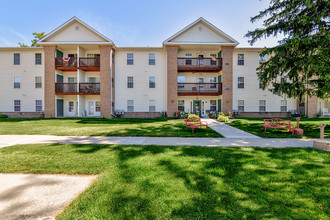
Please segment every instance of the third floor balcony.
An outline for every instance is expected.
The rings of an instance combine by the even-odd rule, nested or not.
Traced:
[[[67,58],[60,57],[56,57],[55,60],[55,66],[57,70],[68,71],[76,71],[77,69],[81,69],[87,71],[100,71],[100,58],[89,58],[83,57],[79,58],[79,68],[78,65],[78,58],[73,57]]]
[[[178,71],[181,72],[218,72],[222,70],[222,58],[179,58],[181,57],[177,58],[178,62]]]

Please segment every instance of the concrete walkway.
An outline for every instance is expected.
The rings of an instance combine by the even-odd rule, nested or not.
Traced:
[[[233,146],[245,146],[268,147],[313,147],[313,139],[290,139],[292,138],[285,139],[275,138],[271,139],[257,138],[195,138],[173,137],[120,137],[98,136],[63,136],[41,135],[0,135],[0,148],[20,144],[41,144],[45,143],[80,144],[108,144],[131,145],[154,145],[177,146],[206,146],[210,147]]]
[[[245,139],[248,138],[261,138],[257,136],[244,131],[231,126],[225,124],[216,120],[212,119],[201,119],[202,121],[207,122],[210,128],[211,128],[222,135],[226,138],[241,138]]]
[[[75,176],[53,175],[20,174],[0,174],[0,219],[12,220],[21,219],[42,219],[48,216],[55,216],[92,183],[96,176]]]

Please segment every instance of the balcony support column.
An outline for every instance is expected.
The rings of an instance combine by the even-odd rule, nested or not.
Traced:
[[[166,46],[167,56],[167,116],[172,117],[174,112],[178,111],[177,110],[178,98],[177,79],[178,67],[177,69],[178,63],[177,57],[178,55],[178,47],[177,45],[175,46]]]
[[[233,53],[234,47],[232,46],[221,46],[223,58],[222,71],[222,84],[223,88],[222,93],[222,111],[225,112],[233,112]]]
[[[44,57],[45,62],[44,67],[44,102],[45,118],[51,118],[56,116],[55,111],[55,76],[56,78],[55,69],[55,58],[56,46],[54,45],[45,45],[43,46],[44,52]]]

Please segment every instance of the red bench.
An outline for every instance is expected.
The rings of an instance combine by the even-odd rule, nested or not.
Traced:
[[[278,118],[275,118],[271,119],[264,119],[264,130],[266,134],[266,128],[272,128],[285,129],[292,130],[292,135],[294,135],[294,125],[292,125],[290,120],[285,120]]]
[[[194,128],[201,127],[206,127],[206,128],[208,132],[208,123],[206,122],[201,122],[200,118],[191,117],[191,118],[185,120],[186,124],[186,133],[188,128],[192,128],[192,133],[194,133]]]

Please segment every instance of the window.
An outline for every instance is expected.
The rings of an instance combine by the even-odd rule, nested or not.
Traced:
[[[188,58],[192,58],[192,54],[190,53],[188,53],[184,56],[186,57],[185,61],[185,65],[192,65],[192,59],[186,59]]]
[[[244,54],[238,54],[238,65],[244,65]]]
[[[20,65],[20,54],[18,53],[14,53],[14,65]]]
[[[218,55],[214,54],[210,54],[210,59],[211,57],[210,61],[210,65],[216,65],[217,61],[216,56]]]
[[[155,53],[149,53],[149,65],[155,65]]]
[[[68,77],[68,83],[76,83],[76,77]]]
[[[134,100],[127,100],[127,111],[129,112],[133,112],[134,110]]]
[[[238,111],[240,112],[244,112],[244,100],[238,100]]]
[[[42,110],[42,100],[36,100],[35,102],[36,108],[36,112],[41,112]]]
[[[266,110],[266,100],[259,100],[259,111],[261,112],[265,112]]]
[[[184,83],[185,81],[185,77],[183,76],[178,76],[178,88],[184,88],[184,84],[180,84],[180,83]]]
[[[95,112],[100,112],[101,107],[100,102],[101,101],[96,101],[95,104]]]
[[[36,53],[35,56],[35,65],[41,65],[42,63],[42,54],[40,53]]]
[[[155,77],[149,77],[149,88],[155,88]]]
[[[244,88],[244,77],[238,77],[238,88]]]
[[[14,77],[14,88],[20,88],[21,78],[19,77]]]
[[[134,88],[134,86],[133,77],[127,77],[127,88]]]
[[[35,79],[35,88],[42,88],[42,77],[40,76],[36,76]]]
[[[21,101],[19,100],[14,100],[14,111],[17,112],[21,111]]]
[[[215,100],[210,100],[210,111],[213,111],[211,112],[216,111],[217,107],[217,101]]]
[[[266,61],[266,56],[264,55],[259,55],[259,64],[260,64]]]
[[[88,83],[99,83],[100,82],[100,78],[94,77],[88,77]]]
[[[185,111],[184,102],[184,100],[178,100],[178,110],[183,111]]]
[[[259,83],[259,89],[262,89],[262,84],[260,80]]]
[[[210,88],[216,88],[216,77],[210,77],[210,83],[214,83],[215,84],[210,84]]]
[[[76,58],[77,56],[77,54],[68,54],[68,57],[72,58]]]
[[[281,100],[281,109],[280,107],[281,112],[287,112],[287,100]]]
[[[132,53],[127,53],[127,65],[133,65],[134,63],[134,54]]]
[[[149,112],[155,112],[156,110],[156,101],[154,100],[149,100]]]

